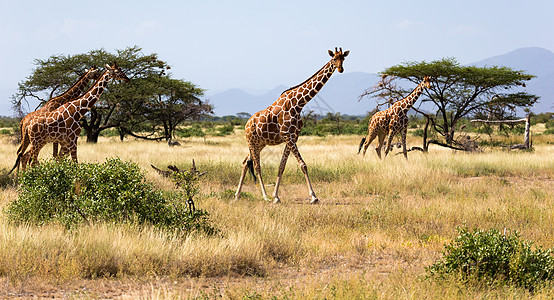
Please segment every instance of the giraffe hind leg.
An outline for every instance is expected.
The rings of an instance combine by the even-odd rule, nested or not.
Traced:
[[[253,169],[253,163],[251,159],[250,160],[250,155],[248,155],[243,162],[241,175],[235,196],[235,200],[238,200],[240,197],[240,195],[242,187],[248,167],[248,163],[252,164],[252,171]],[[255,176],[254,179],[255,181]]]

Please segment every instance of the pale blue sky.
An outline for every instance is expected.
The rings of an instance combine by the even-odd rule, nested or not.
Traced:
[[[54,54],[77,54],[100,48],[112,51],[135,45],[142,47],[145,54],[158,53],[160,58],[170,63],[174,77],[193,82],[210,93],[231,88],[244,88],[250,90],[267,90],[279,85],[292,86],[304,80],[316,71],[329,59],[327,50],[337,46],[352,52],[344,64],[346,73],[357,71],[376,73],[389,66],[406,61],[432,60],[447,57],[456,57],[460,63],[469,63],[524,47],[541,47],[554,51],[554,1],[546,0],[504,1],[471,0],[459,1],[352,1],[346,0],[288,1],[139,1],[52,1],[0,0],[0,115],[11,115],[9,97],[17,88],[17,84],[31,73],[34,58],[44,59]]]

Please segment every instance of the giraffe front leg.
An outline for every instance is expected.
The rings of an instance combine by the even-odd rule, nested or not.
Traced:
[[[310,195],[311,199],[310,203],[313,204],[317,204],[319,201],[317,197],[316,196],[311,184],[308,174],[307,166],[302,158],[298,149],[296,143],[291,140],[287,140],[287,146],[296,158],[299,164],[300,169],[301,169],[305,176],[306,181],[309,195]]]
[[[278,195],[278,191],[283,173],[287,162],[290,151],[289,147],[285,145],[285,147],[282,158],[279,168],[278,172],[277,181],[276,181],[274,193],[273,192],[274,203],[279,203],[280,199]]]
[[[235,194],[235,200],[238,200],[240,197],[241,190],[247,171],[248,165],[248,161],[250,158],[250,156],[248,154],[247,156],[243,162],[242,171],[237,190]]]

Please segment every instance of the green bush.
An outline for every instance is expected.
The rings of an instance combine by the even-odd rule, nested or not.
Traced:
[[[546,135],[554,135],[554,128],[551,128],[546,130],[541,134]]]
[[[229,125],[225,125],[220,127],[217,127],[217,133],[214,135],[220,136],[224,136],[232,134],[234,131],[234,125],[230,124]]]
[[[177,130],[176,133],[177,136],[182,138],[191,137],[203,137],[206,135],[202,129],[199,124],[194,124],[193,126],[189,128],[185,128]]]
[[[18,199],[9,204],[5,212],[12,223],[23,223],[40,225],[50,223],[59,223],[69,228],[81,223],[97,222],[150,224],[163,229],[180,232],[203,231],[210,234],[215,232],[209,223],[208,214],[202,210],[188,211],[186,202],[181,193],[163,193],[155,189],[151,183],[147,182],[138,165],[118,159],[109,159],[101,164],[77,164],[68,160],[58,162],[54,160],[43,161],[38,165],[21,173]]]
[[[459,235],[453,242],[445,246],[442,260],[427,268],[429,277],[435,277],[444,278],[448,276],[457,276],[464,282],[481,282],[487,284],[513,285],[531,290],[534,290],[545,283],[554,279],[554,259],[552,255],[552,249],[543,250],[539,247],[533,247],[532,243],[521,240],[517,232],[503,234],[494,228],[487,231],[477,230],[470,232],[466,228],[458,229]]]

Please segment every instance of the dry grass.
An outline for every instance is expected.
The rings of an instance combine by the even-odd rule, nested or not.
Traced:
[[[187,169],[195,158],[198,170],[210,172],[201,180],[201,192],[196,206],[207,210],[221,235],[215,237],[191,236],[185,239],[177,239],[149,228],[100,224],[85,226],[69,233],[55,226],[31,227],[10,225],[0,215],[0,295],[7,295],[105,298],[124,296],[150,299],[190,297],[207,298],[287,298],[302,299],[325,298],[349,299],[356,298],[416,299],[425,298],[553,298],[554,289],[547,288],[532,295],[522,290],[466,286],[454,282],[440,284],[423,279],[426,267],[439,259],[445,243],[454,237],[457,226],[518,230],[524,238],[544,247],[554,247],[554,154],[554,145],[535,142],[535,152],[512,152],[488,151],[472,154],[458,153],[433,147],[428,155],[410,151],[408,162],[395,154],[380,162],[372,150],[364,157],[356,154],[359,137],[302,137],[299,145],[321,205],[309,206],[305,182],[294,157],[290,157],[280,192],[282,204],[274,205],[262,201],[259,189],[249,178],[244,189],[245,197],[238,201],[232,200],[247,147],[242,135],[238,132],[235,136],[198,138],[181,141],[183,146],[170,148],[164,143],[102,139],[98,145],[79,144],[80,162],[101,162],[115,156],[138,163],[157,187],[170,190],[173,185],[152,170],[150,163],[162,168],[171,163]],[[272,147],[262,151],[262,166],[268,191],[271,192],[283,147]],[[1,140],[0,168],[9,168],[15,159],[16,146]],[[14,187],[0,189],[0,207],[4,207],[18,195]],[[47,158],[51,148],[45,148],[40,155]]]

